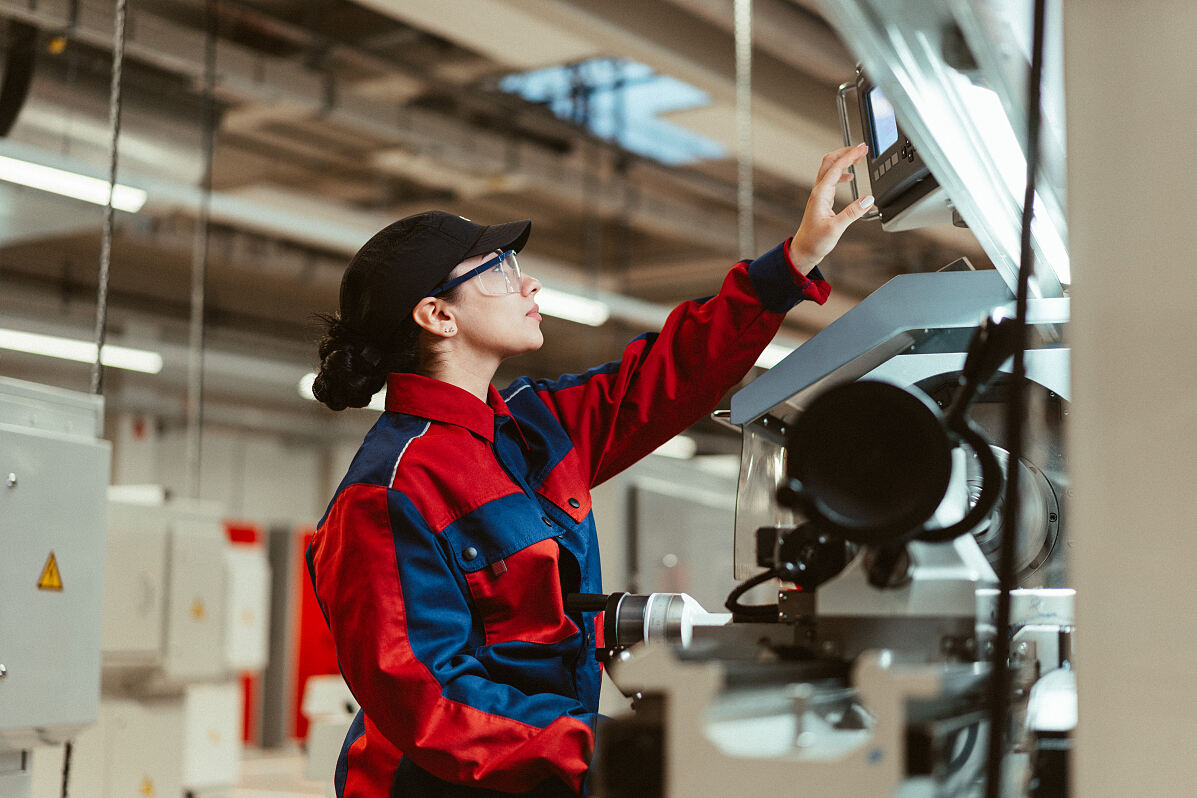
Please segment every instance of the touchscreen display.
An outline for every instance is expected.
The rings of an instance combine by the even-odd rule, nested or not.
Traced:
[[[879,87],[869,89],[866,96],[868,105],[871,124],[872,150],[872,157],[878,156],[897,142],[898,138],[897,122],[893,107]]]

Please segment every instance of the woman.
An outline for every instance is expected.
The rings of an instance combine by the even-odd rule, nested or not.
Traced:
[[[352,259],[342,281],[339,316],[330,317],[314,392],[332,410],[364,405],[386,383],[386,411],[370,431],[333,499],[307,553],[313,584],[333,634],[342,673],[362,707],[345,742],[336,773],[337,796],[577,795],[582,789],[594,743],[599,681],[593,613],[566,613],[563,595],[602,590],[589,491],[702,418],[742,378],[777,331],[787,310],[805,298],[823,303],[829,290],[815,267],[871,202],[870,196],[836,214],[831,209],[835,187],[864,146],[826,155],[796,236],[755,261],[736,264],[716,297],[676,307],[661,331],[632,341],[619,361],[554,381],[519,379],[501,391],[490,384],[502,360],[542,346],[536,279],[521,273],[515,255],[529,239],[529,221],[485,227],[450,214],[431,212],[400,220],[376,234]]]

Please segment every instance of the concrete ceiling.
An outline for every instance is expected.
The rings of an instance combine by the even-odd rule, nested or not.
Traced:
[[[711,104],[669,117],[734,149],[735,91],[731,0],[360,0],[353,2],[143,0],[130,5],[122,88],[120,181],[148,189],[149,201],[138,214],[116,214],[109,302],[109,340],[155,347],[168,355],[163,375],[149,377],[108,370],[109,408],[147,410],[169,420],[183,415],[197,219],[207,212],[210,226],[205,291],[205,417],[211,422],[358,434],[361,419],[340,420],[300,398],[293,383],[314,365],[315,313],[335,310],[339,275],[348,256],[376,230],[400,216],[435,206],[481,221],[535,220],[526,266],[548,285],[608,297],[616,310],[599,329],[546,318],[546,346],[499,376],[574,372],[616,355],[628,338],[658,323],[664,309],[682,299],[710,294],[738,254],[735,156],[673,168],[632,153],[497,87],[512,72],[603,57],[631,59],[704,90]],[[834,103],[836,83],[852,76],[853,59],[824,22],[802,2],[756,0],[753,99],[756,239],[763,251],[794,231],[820,157],[840,143]],[[0,154],[106,177],[113,4],[66,0],[0,0],[8,81],[18,72],[20,43],[31,42],[32,83]],[[103,212],[94,206],[0,183],[0,326],[92,337]],[[895,274],[936,269],[963,254],[982,267],[987,261],[968,232],[951,228],[890,235],[863,224],[851,230],[824,268],[836,291],[825,308],[803,305],[788,318],[782,337],[796,345]],[[85,390],[87,368],[0,351],[0,373]],[[204,194],[205,119],[212,119],[211,193]]]

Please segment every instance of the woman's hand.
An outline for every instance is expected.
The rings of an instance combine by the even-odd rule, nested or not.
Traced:
[[[804,275],[821,262],[834,247],[849,225],[864,215],[873,202],[873,196],[869,195],[852,203],[837,214],[833,208],[835,189],[838,183],[852,179],[846,168],[862,158],[868,149],[864,143],[853,147],[840,148],[824,156],[798,230],[791,241],[790,252],[792,262]]]

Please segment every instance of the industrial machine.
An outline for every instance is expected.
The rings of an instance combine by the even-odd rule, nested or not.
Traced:
[[[937,271],[896,277],[733,397],[727,418],[743,436],[734,538],[735,588],[719,614],[680,594],[574,596],[572,607],[605,611],[601,660],[634,709],[602,725],[594,766],[597,794],[606,798],[798,793],[822,796],[1067,796],[1069,737],[1077,721],[1073,663],[1074,597],[1067,570],[1069,477],[1063,437],[1069,411],[1069,267],[1063,218],[1063,167],[1058,8],[1050,2],[1033,38],[1029,4],[858,1],[819,4],[862,62],[856,76],[840,90],[845,136],[851,132],[845,96],[857,91],[856,127],[871,146],[867,169],[883,227],[894,230],[951,220],[972,230],[996,268],[976,272],[963,260]],[[1027,79],[1032,56],[1042,58],[1040,148],[1029,149]],[[1034,223],[1021,225],[1026,163],[1039,162]],[[776,587],[776,601],[746,605],[744,595],[762,584]],[[1006,418],[1017,401],[1022,432],[1013,435]],[[1034,256],[1034,278],[1020,282],[1019,265]]]
[[[101,439],[103,402],[100,397],[0,377],[0,538],[4,550],[0,558],[0,797],[28,798],[32,789],[32,757],[34,749],[63,745],[96,720],[100,693],[100,624],[109,446]]]
[[[1068,409],[1067,350],[1056,345],[1068,320],[1061,300],[1036,301],[1036,327],[1048,345],[1029,351],[1027,386],[1036,398],[1035,444],[1011,471],[1002,439],[1001,411],[1012,379],[989,357],[994,374],[967,410],[971,425],[983,439],[981,452],[953,444],[945,426],[963,386],[967,344],[978,337],[967,320],[1010,299],[996,272],[913,274],[889,283],[776,369],[735,396],[731,418],[746,418],[737,514],[736,568],[745,578],[738,593],[764,581],[779,585],[777,604],[743,606],[734,592],[727,613],[709,613],[683,594],[605,597],[605,658],[614,683],[635,699],[636,712],[603,726],[599,763],[602,796],[728,794],[745,783],[767,790],[798,784],[818,795],[979,795],[984,772],[989,663],[994,635],[996,539],[1001,533],[1004,507],[993,486],[1015,472],[1026,497],[1018,515],[1018,575],[1013,618],[1015,677],[1020,693],[1008,764],[1013,795],[1027,794],[1028,783],[1062,779],[1062,743],[1076,718],[1071,671],[1072,597],[1065,566],[1067,476],[1060,435]],[[898,339],[902,355],[882,356]],[[948,297],[957,298],[957,311],[942,310]],[[1052,755],[1031,762],[1049,741]],[[831,352],[857,353],[822,361]]]

